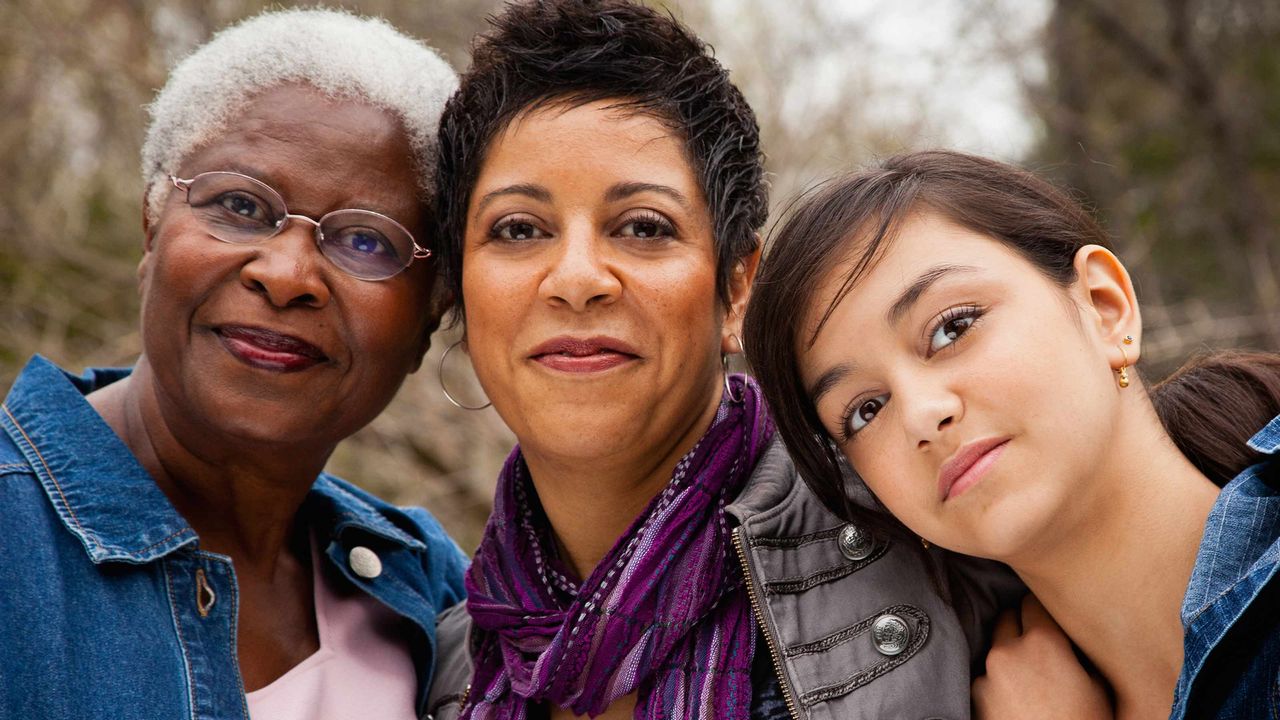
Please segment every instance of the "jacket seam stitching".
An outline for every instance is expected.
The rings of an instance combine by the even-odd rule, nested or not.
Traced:
[[[819,585],[838,580],[866,567],[885,555],[889,547],[887,543],[881,543],[873,553],[865,559],[824,569],[808,575],[772,581],[763,584],[763,588],[766,595],[776,595],[795,594],[809,590]]]
[[[171,579],[167,560],[161,562],[165,577],[166,587],[171,606],[171,614],[173,619],[175,631],[182,654],[188,687],[188,696],[191,720],[197,720],[195,689],[196,684],[194,679],[190,661],[188,647],[183,635],[181,627],[181,621]]]
[[[8,417],[39,459],[50,479],[54,485],[66,511],[70,516],[83,537],[99,549],[103,548],[96,538],[85,529],[66,497],[61,485],[49,466],[39,449],[31,439],[21,424],[14,416],[6,404],[1,406]]]
[[[927,615],[912,606],[900,606],[913,609],[912,615],[917,617],[919,627],[907,649],[899,655],[892,657],[854,674],[844,681],[821,687],[800,696],[800,703],[806,707],[811,707],[816,704],[846,695],[870,683],[903,664],[922,648],[930,631],[930,622]]]
[[[827,540],[835,537],[843,530],[842,526],[796,536],[782,537],[762,537],[752,538],[748,541],[751,547],[776,548],[797,548],[805,545]]]

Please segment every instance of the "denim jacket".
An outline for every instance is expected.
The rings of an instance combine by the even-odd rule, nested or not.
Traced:
[[[0,718],[110,718],[117,720],[249,718],[237,658],[237,583],[230,558],[202,550],[197,536],[130,452],[82,396],[129,374],[129,370],[94,370],[76,378],[37,356],[24,368],[0,410],[0,668]],[[298,516],[322,540],[322,553],[344,578],[412,622],[410,642],[419,677],[418,708],[422,711],[435,663],[435,614],[461,600],[466,559],[433,518],[421,509],[397,509],[333,476],[319,475]],[[381,573],[371,572],[368,553],[361,552],[363,577],[349,567],[348,556],[356,546],[373,551],[381,562]]]
[[[1183,667],[1176,689],[1172,720],[1219,718],[1280,718],[1280,577],[1276,577],[1280,562],[1280,417],[1276,417],[1248,442],[1250,447],[1271,457],[1236,476],[1222,491],[1209,516],[1181,613],[1185,630]]]

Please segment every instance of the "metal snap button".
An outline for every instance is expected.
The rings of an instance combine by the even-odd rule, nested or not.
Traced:
[[[361,546],[356,546],[349,551],[349,565],[355,574],[366,579],[374,579],[382,573],[382,564],[378,555],[368,548]]]
[[[847,524],[840,531],[837,541],[841,553],[850,560],[855,561],[861,560],[870,556],[874,548],[874,541],[870,533],[853,524]]]
[[[888,656],[895,656],[903,652],[907,647],[910,641],[911,635],[910,626],[900,617],[893,614],[885,614],[878,618],[873,624],[871,633],[874,645],[881,654]]]

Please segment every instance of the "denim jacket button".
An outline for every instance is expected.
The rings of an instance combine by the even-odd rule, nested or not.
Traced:
[[[356,546],[349,551],[349,563],[352,570],[356,575],[366,579],[375,579],[382,573],[382,563],[376,553],[366,547]]]
[[[884,614],[875,621],[872,627],[872,638],[877,651],[886,656],[895,656],[903,652],[909,644],[911,633],[910,628],[902,618],[893,614]]]
[[[837,541],[841,553],[848,559],[852,561],[862,560],[870,556],[874,548],[874,543],[870,533],[853,524],[847,524],[840,531]]]

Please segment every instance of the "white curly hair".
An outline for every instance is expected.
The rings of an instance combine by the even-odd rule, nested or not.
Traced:
[[[433,193],[438,123],[446,101],[459,84],[455,72],[431,47],[400,32],[382,19],[357,16],[344,11],[325,9],[267,11],[223,30],[179,63],[149,108],[151,120],[142,150],[142,169],[146,192],[146,213],[155,222],[172,186],[168,180],[186,157],[218,135],[249,100],[260,93],[284,84],[305,83],[333,97],[358,100],[392,113],[400,120],[412,146],[420,193],[428,199]]]

